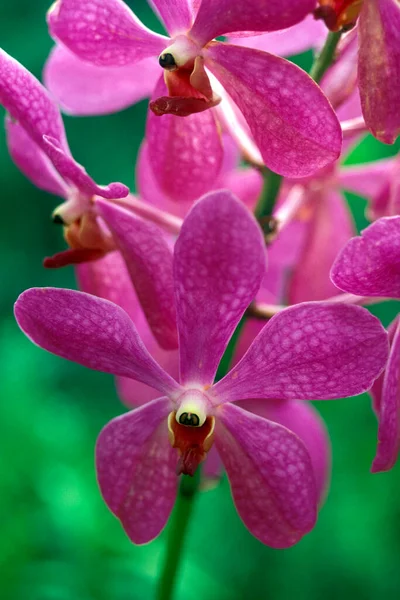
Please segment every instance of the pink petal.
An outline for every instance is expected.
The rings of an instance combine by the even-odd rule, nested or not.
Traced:
[[[275,31],[287,28],[303,20],[315,7],[315,0],[297,0],[294,4],[292,0],[255,0],[245,3],[241,0],[202,0],[193,26],[189,36],[203,46],[208,42],[217,37],[228,33],[250,31],[259,32]]]
[[[58,140],[50,136],[44,135],[43,140],[45,151],[58,173],[77,187],[79,191],[90,196],[95,195],[110,199],[121,198],[126,197],[129,193],[129,188],[121,183],[112,183],[106,186],[100,186],[87,174],[86,170],[64,151]]]
[[[74,54],[62,46],[55,46],[48,59],[43,74],[45,85],[56,99],[64,112],[75,115],[88,115],[107,114],[121,110],[151,95],[160,72],[160,68],[155,58],[148,58],[141,61],[136,65],[130,65],[119,67],[101,67],[82,61]]]
[[[328,69],[322,79],[321,84],[322,89],[334,107],[337,109],[350,97],[355,90],[357,83],[357,62],[358,52],[357,35],[349,34],[350,37],[346,37],[343,41],[343,47],[339,46],[340,50],[338,58]],[[347,118],[348,119],[358,115],[342,115],[342,119]],[[359,113],[361,116],[361,107]]]
[[[323,421],[319,414],[312,405],[305,402],[295,401],[269,400],[246,400],[238,404],[244,409],[271,421],[278,423],[294,433],[302,440],[310,456],[315,477],[319,501],[323,500],[326,494],[329,483],[331,466],[331,458],[330,443],[327,430]]]
[[[261,231],[253,216],[233,195],[226,191],[207,194],[195,205],[185,220],[175,246],[174,261],[174,271],[180,352],[180,369],[182,382],[208,385],[212,383],[222,354],[234,330],[245,310],[259,289],[265,269],[265,247]]]
[[[121,66],[138,62],[147,57],[159,55],[168,44],[168,38],[154,33],[145,27],[122,0],[57,0],[49,10],[47,17],[50,33],[53,38],[60,41],[70,50],[79,57],[88,62],[101,66]]]
[[[0,103],[10,115],[14,121],[18,121],[21,126],[34,141],[47,153],[47,147],[43,140],[43,136],[47,135],[57,139],[61,147],[68,153],[68,149],[64,127],[58,107],[46,90],[35,77],[13,58],[0,49]]]
[[[370,0],[364,3],[359,20],[359,64],[358,71],[359,85],[364,118],[367,125],[375,137],[385,143],[394,143],[400,131],[400,7],[397,0]]]
[[[8,112],[13,120],[17,121],[35,143],[45,152],[60,175],[76,185],[80,191],[90,195],[96,194],[110,198],[125,197],[129,191],[127,187],[119,183],[115,183],[105,187],[97,186],[80,165],[74,161],[70,154],[66,140],[64,127],[58,108],[44,87],[21,65],[0,49],[0,102]]]
[[[235,401],[248,398],[313,399],[330,399],[355,395],[368,390],[385,365],[388,354],[388,344],[387,335],[379,320],[362,307],[324,302],[311,302],[290,307],[277,314],[266,324],[241,361],[219,382],[213,388],[217,402]]]
[[[331,277],[334,284],[340,289],[361,296],[376,296],[400,298],[400,217],[387,217],[377,221],[365,229],[359,237],[355,237],[350,240],[339,255],[332,268]]]
[[[80,290],[87,293],[103,298],[118,305],[126,311],[136,325],[136,319],[139,312],[139,306],[137,298],[124,261],[120,252],[115,251],[107,254],[102,259],[82,263],[76,266],[76,274]]]
[[[311,219],[308,225],[308,232],[303,249],[299,256],[290,284],[288,296],[290,305],[309,300],[323,300],[339,293],[337,289],[330,280],[330,271],[338,253],[355,233],[355,227],[345,199],[333,189],[327,188],[326,192],[322,191],[309,194],[309,202],[305,209],[311,210]]]
[[[191,0],[149,0],[150,4],[161,19],[164,24],[166,29],[171,37],[181,33],[186,33],[191,27],[193,20],[193,10]]]
[[[281,56],[292,56],[318,46],[321,41],[326,37],[326,28],[323,22],[315,19],[311,14],[302,21],[287,29],[263,35],[258,35],[254,37],[238,38],[232,38],[228,41],[235,45],[243,46],[272,53]]]
[[[338,180],[341,187],[351,192],[364,197],[374,202],[375,198],[379,195],[392,172],[395,163],[393,158],[389,158],[358,165],[342,166],[338,174]]]
[[[161,347],[168,350],[174,349],[178,347],[173,277],[172,272],[172,253],[163,233],[158,227],[135,216],[127,210],[107,202],[99,200],[95,203],[101,215],[110,229],[115,241],[123,256],[142,308],[147,318],[150,328]]]
[[[382,402],[382,396],[384,377],[385,379],[386,368],[381,374],[375,381],[371,388],[370,393],[372,397],[373,403],[373,408],[376,414],[379,415],[380,409]],[[400,321],[399,317],[396,317],[392,322],[387,329],[388,333],[388,338],[390,346],[392,348],[394,338]]]
[[[21,294],[15,305],[15,316],[20,327],[31,341],[50,352],[87,367],[116,375],[131,377],[151,386],[165,394],[172,394],[179,389],[178,384],[164,372],[148,353],[140,339],[133,323],[123,309],[108,301],[84,293],[70,290],[51,288],[32,288]]]
[[[96,448],[96,461],[98,481],[103,498],[110,509],[120,520],[129,538],[136,544],[147,543],[156,537],[165,526],[174,504],[178,479],[175,472],[177,453],[171,446],[168,440],[168,432],[166,417],[171,409],[170,401],[166,398],[160,398],[134,411],[116,418],[106,425],[98,437]]]
[[[262,188],[262,177],[260,173],[257,169],[249,168],[237,168],[220,178],[221,184],[221,188],[227,188],[245,204],[247,205],[250,210],[254,210]]]
[[[6,116],[5,126],[6,126],[7,143],[10,155],[17,166],[21,171],[33,184],[39,188],[61,197],[66,197],[70,190],[53,166],[50,160],[40,148],[29,136],[20,124]]]
[[[392,345],[388,364],[384,376],[379,415],[378,446],[376,455],[372,465],[372,472],[377,472],[389,470],[393,467],[397,459],[400,442],[400,319],[397,319],[397,326]]]
[[[219,174],[223,158],[223,150],[220,136],[212,109],[185,117],[179,117],[172,115],[157,116],[149,110],[146,131],[146,136],[148,144],[148,155],[154,174],[162,191],[175,200],[194,200],[211,189]],[[153,94],[154,99],[166,94],[166,88],[162,75]]]
[[[292,177],[304,177],[329,164],[339,157],[341,148],[342,136],[340,125],[332,108],[320,89],[304,71],[284,59],[256,50],[219,43],[215,43],[207,50],[206,59],[208,67],[220,81],[244,115],[267,166],[281,175]]]
[[[276,548],[284,548],[292,546],[314,527],[316,519],[317,496],[313,469],[309,454],[300,439],[286,428],[248,412],[232,404],[226,404],[220,408],[216,432],[216,445],[227,472],[235,505],[242,520],[251,533],[263,543]]]

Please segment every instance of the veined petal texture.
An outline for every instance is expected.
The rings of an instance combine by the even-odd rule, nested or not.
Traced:
[[[376,296],[400,298],[400,217],[385,217],[373,223],[362,232],[361,236],[352,238],[345,246],[332,267],[331,276],[332,280],[337,287],[347,292],[362,296]]]
[[[31,341],[50,352],[87,367],[116,375],[131,377],[151,386],[165,394],[172,394],[179,389],[178,384],[161,369],[148,353],[139,337],[135,327],[125,311],[118,306],[106,300],[81,292],[52,288],[32,288],[21,294],[15,305],[15,316],[19,326]]]
[[[191,0],[149,0],[150,4],[161,19],[164,24],[166,29],[171,37],[172,37],[180,33],[186,33],[192,25],[194,12]]]
[[[157,56],[168,44],[168,38],[157,34],[146,28],[122,0],[57,0],[50,9],[47,15],[49,30],[53,38],[60,41],[75,54],[84,60],[100,66],[120,66],[134,63],[150,56]]]
[[[234,503],[243,522],[253,535],[263,543],[276,548],[285,548],[297,543],[314,525],[316,520],[317,494],[314,474],[310,457],[302,441],[285,427],[246,411],[233,404],[225,404],[219,408],[216,432],[216,445],[225,467],[231,486]]]
[[[341,152],[342,136],[339,122],[329,102],[315,82],[303,70],[286,60],[258,50],[214,42],[206,51],[206,65],[219,80],[244,115],[267,166],[281,175],[294,178],[308,176],[337,159]]]
[[[174,272],[176,295],[176,304],[179,336],[181,381],[187,383],[212,384],[220,359],[231,336],[245,310],[258,291],[265,271],[265,247],[261,231],[252,214],[228,191],[219,191],[204,196],[193,208],[186,218],[175,246],[174,259]]]
[[[386,365],[388,354],[388,341],[387,334],[379,320],[362,307],[324,302],[309,302],[290,307],[275,315],[264,327],[240,362],[220,381],[213,388],[217,402],[235,401],[249,398],[314,399],[331,399],[354,395],[367,391]]]
[[[106,425],[99,435],[96,446],[96,462],[98,481],[104,499],[109,508],[120,520],[129,538],[136,544],[147,543],[156,537],[165,526],[175,501],[178,478],[175,472],[177,453],[168,440],[168,431],[166,418],[171,409],[170,402],[167,398],[159,398],[140,408],[116,418]]]

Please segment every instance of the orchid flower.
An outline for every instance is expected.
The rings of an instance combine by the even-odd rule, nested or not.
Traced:
[[[375,137],[385,143],[393,144],[400,132],[400,114],[398,109],[400,102],[400,6],[398,0],[319,0],[320,8],[316,10],[317,15],[324,19],[327,25],[331,30],[336,31],[346,27],[352,26],[358,21],[359,54],[358,63],[358,80],[364,119],[367,126]]]
[[[226,469],[236,507],[245,524],[259,540],[274,547],[290,547],[313,527],[316,518],[317,490],[311,458],[302,441],[286,427],[247,411],[232,403],[249,399],[329,399],[357,394],[369,388],[382,371],[388,356],[387,335],[379,321],[361,307],[320,303],[307,303],[286,309],[269,321],[241,361],[220,381],[213,383],[220,359],[235,328],[260,285],[265,269],[265,247],[260,229],[251,213],[227,191],[207,195],[195,205],[185,220],[174,249],[174,281],[179,339],[180,373],[179,383],[166,373],[148,353],[127,313],[108,301],[80,292],[56,289],[31,289],[22,294],[16,303],[15,314],[20,327],[32,341],[51,352],[94,369],[138,380],[158,390],[163,396],[110,422],[102,431],[97,442],[96,457],[99,485],[107,505],[121,521],[129,537],[136,543],[147,543],[162,530],[173,507],[177,484],[176,472],[192,475],[214,443]],[[99,200],[104,215],[115,207]]]
[[[96,224],[91,212],[91,208],[95,195],[106,199],[126,197],[130,189],[120,183],[112,183],[107,186],[99,186],[72,157],[67,142],[63,122],[57,105],[36,78],[19,63],[0,49],[0,104],[4,106],[8,114],[6,121],[7,140],[11,157],[22,172],[38,187],[63,198],[65,202],[54,212],[54,220],[67,226],[66,237],[71,249],[58,260],[77,261],[92,259],[101,256],[110,249],[109,241]]]
[[[220,35],[236,31],[276,31],[299,22],[314,8],[315,2],[311,0],[268,2],[257,1],[245,6],[238,0],[203,0],[195,10],[189,0],[156,0],[153,4],[170,34],[169,38],[149,31],[121,0],[58,0],[49,11],[48,20],[51,35],[63,44],[53,54],[46,70],[46,82],[67,108],[77,106],[71,82],[75,73],[81,78],[78,58],[86,63],[83,68],[88,77],[90,63],[99,69],[94,75],[104,84],[109,73],[108,93],[105,101],[114,105],[113,78],[128,79],[133,69],[137,73],[131,81],[146,80],[148,74],[147,65],[151,57],[158,58],[160,74],[152,95],[146,133],[151,164],[162,188],[176,197],[190,187],[193,201],[217,179],[222,160],[222,148],[215,116],[221,97],[230,107],[234,102],[232,132],[248,129],[256,145],[256,152],[269,168],[285,176],[304,177],[335,160],[340,153],[341,133],[337,119],[329,103],[319,88],[306,73],[288,61],[271,54],[212,40]],[[96,112],[108,112],[99,100]],[[136,97],[143,97],[143,91],[136,91]],[[69,90],[72,102],[68,105]],[[176,114],[185,119],[175,119]]]
[[[363,296],[384,297],[400,299],[400,217],[386,217],[377,221],[364,230],[361,235],[350,240],[338,257],[332,269],[332,281],[342,290]],[[378,448],[372,467],[373,472],[383,471],[392,468],[397,458],[400,440],[400,320],[398,316],[388,329],[391,346],[390,357],[385,371],[372,387],[375,409],[379,417]]]

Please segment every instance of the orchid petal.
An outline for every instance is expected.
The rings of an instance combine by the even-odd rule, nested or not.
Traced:
[[[400,442],[400,319],[397,317],[397,324],[391,348],[391,352],[384,376],[379,414],[378,445],[377,452],[372,465],[372,472],[377,472],[389,470],[393,467],[397,459]]]
[[[253,31],[268,32],[287,28],[303,20],[315,7],[315,0],[297,0],[294,4],[292,0],[254,0],[244,4],[242,0],[202,0],[197,13],[194,24],[190,32],[190,37],[203,46],[208,42],[221,35],[231,34],[235,32]]]
[[[271,421],[278,423],[294,433],[302,440],[310,456],[315,477],[319,501],[323,500],[326,494],[329,483],[330,475],[331,457],[329,437],[324,422],[315,408],[310,404],[298,401],[266,400],[248,400],[238,403],[242,408]]]
[[[376,414],[379,415],[380,409],[382,402],[383,383],[385,378],[386,368],[381,374],[375,381],[371,388],[370,393],[372,397],[373,403],[373,408]],[[400,321],[400,317],[396,317],[392,322],[387,329],[388,334],[388,338],[391,349],[392,347],[394,338]]]
[[[380,193],[383,187],[388,180],[392,172],[395,163],[393,158],[389,158],[367,163],[356,165],[343,166],[338,173],[339,186],[351,192],[364,197],[373,201],[376,196]]]
[[[52,288],[32,288],[21,294],[15,305],[15,315],[19,326],[31,341],[50,352],[87,367],[116,375],[131,377],[151,386],[165,394],[172,394],[179,389],[178,384],[164,372],[148,353],[139,337],[134,325],[124,310],[109,301],[76,291]]]
[[[107,114],[119,111],[151,95],[159,75],[160,68],[156,60],[149,58],[143,60],[134,66],[130,65],[119,67],[99,67],[83,61],[67,49],[61,46],[55,46],[52,51],[46,63],[43,76],[46,86],[58,102],[64,112],[74,115],[90,115]]]
[[[147,543],[156,537],[165,526],[174,504],[178,479],[175,472],[177,453],[171,446],[168,440],[168,431],[166,418],[171,409],[170,401],[166,398],[159,398],[136,410],[116,418],[106,425],[98,437],[96,448],[96,463],[99,486],[104,499],[109,508],[120,520],[129,538],[136,544]]]
[[[191,27],[193,20],[193,9],[191,5],[191,0],[149,0],[151,5],[155,11],[160,17],[165,26],[166,29],[171,37],[181,33],[186,33]]]
[[[385,365],[388,354],[388,344],[387,335],[379,320],[362,307],[324,302],[310,302],[290,307],[275,315],[264,327],[240,362],[220,381],[213,388],[216,403],[253,398],[273,398],[310,400],[339,398],[358,394],[368,390]]]
[[[123,256],[142,308],[147,318],[150,328],[161,347],[170,350],[178,347],[172,266],[172,253],[164,237],[163,233],[158,227],[135,216],[127,210],[107,202],[98,200],[96,205],[109,228]]]
[[[282,57],[295,55],[316,47],[326,36],[326,28],[323,22],[315,19],[312,15],[308,15],[304,20],[289,28],[279,31],[253,37],[239,38],[230,38],[229,43],[236,45],[243,46],[275,54]]]
[[[168,44],[168,38],[154,33],[145,27],[122,0],[57,0],[48,12],[47,17],[50,33],[53,38],[60,41],[72,52],[85,61],[101,66],[121,66],[138,62],[147,57],[159,55]]]
[[[332,266],[338,253],[355,233],[355,227],[345,199],[335,190],[310,193],[309,207],[305,206],[305,211],[310,210],[312,215],[308,226],[308,231],[302,251],[298,257],[298,261],[291,279],[288,293],[290,305],[309,300],[323,300],[339,293],[337,289],[332,283],[329,275]]]
[[[10,155],[14,162],[23,174],[37,187],[53,194],[64,198],[68,195],[69,189],[52,164],[50,160],[40,148],[32,139],[18,122],[6,117],[5,125],[6,127],[7,143]]]
[[[362,296],[371,296],[400,298],[400,217],[386,217],[375,222],[364,230],[359,237],[352,238],[345,246],[332,267],[331,276],[333,283],[341,290]]]
[[[222,143],[212,109],[182,118],[174,115],[157,116],[149,110],[146,131],[146,136],[148,143],[148,155],[154,174],[162,191],[175,200],[194,200],[211,189],[220,172],[223,156]],[[155,98],[166,94],[166,88],[162,76],[154,92]]]
[[[186,218],[175,246],[174,261],[174,271],[180,354],[181,383],[192,383],[210,385],[213,381],[219,361],[234,330],[245,310],[258,291],[265,269],[265,247],[261,231],[252,214],[228,191],[219,191],[204,196],[193,208]]]
[[[139,305],[124,261],[119,251],[117,251],[107,253],[102,259],[82,263],[76,266],[76,275],[80,290],[110,301],[124,309],[135,323],[139,309]]]
[[[276,548],[284,548],[292,546],[314,527],[316,519],[317,496],[312,464],[306,448],[297,436],[284,427],[248,412],[232,404],[227,404],[220,407],[215,435],[216,445],[225,467],[231,486],[234,503],[243,522],[253,535],[263,543]]]
[[[339,122],[329,103],[315,82],[302,70],[288,61],[266,53],[248,48],[232,46],[227,44],[215,43],[208,48],[206,56],[206,65],[220,81],[244,115],[267,166],[281,175],[292,177],[304,177],[329,164],[339,157],[341,148],[342,136]]]
[[[47,91],[33,75],[12,57],[0,49],[0,101],[13,120],[18,122],[32,139],[47,153],[47,148],[42,136],[47,135],[57,139],[64,151],[68,153],[68,149],[63,122],[60,113],[56,104],[51,98]]]
[[[112,183],[106,186],[98,186],[95,182],[87,173],[83,166],[80,165],[64,151],[58,140],[50,136],[44,135],[43,140],[45,151],[57,171],[66,179],[72,183],[82,192],[90,196],[97,195],[109,199],[122,198],[127,196],[129,192],[129,188],[121,183]]]
[[[382,142],[392,144],[400,133],[400,114],[399,110],[400,100],[400,7],[397,0],[370,0],[364,3],[359,20],[359,54],[358,77],[364,120],[374,136]]]

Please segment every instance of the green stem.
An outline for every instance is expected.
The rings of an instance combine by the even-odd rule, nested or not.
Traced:
[[[156,594],[156,600],[170,600],[173,596],[176,578],[182,557],[182,550],[188,528],[189,521],[192,513],[200,479],[200,469],[199,467],[193,477],[182,475],[179,490],[174,508],[168,527],[168,534],[163,567]]]
[[[262,221],[264,219],[272,216],[274,208],[280,189],[283,179],[283,177],[265,167],[259,169],[263,177],[263,185],[261,193],[255,209],[255,215],[257,219]]]
[[[341,37],[342,33],[341,31],[337,32],[330,32],[320,53],[315,59],[309,74],[317,83],[319,83],[326,71],[331,65],[333,61],[336,49]]]

